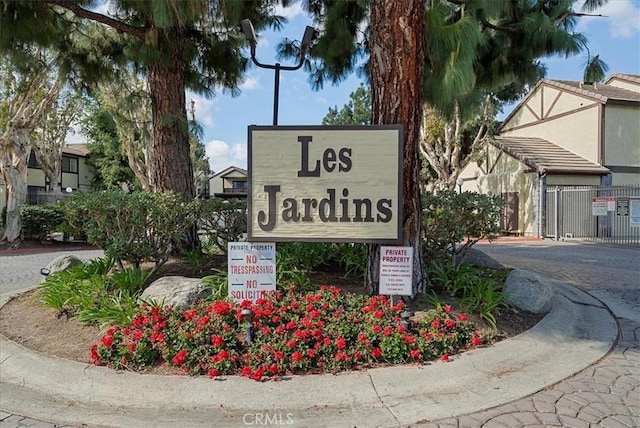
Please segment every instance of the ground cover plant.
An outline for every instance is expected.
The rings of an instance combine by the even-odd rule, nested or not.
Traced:
[[[313,292],[308,292],[295,285],[286,290],[269,293],[266,298],[235,304],[224,301],[204,302],[187,310],[145,304],[129,325],[111,327],[91,349],[92,362],[118,369],[142,370],[161,363],[173,366],[186,374],[216,377],[223,375],[242,375],[257,380],[290,374],[303,373],[333,372],[363,368],[386,364],[421,363],[438,359],[446,361],[454,354],[473,346],[481,345],[482,339],[464,314],[453,315],[451,306],[430,310],[419,320],[408,323],[402,318],[405,307],[402,302],[392,306],[384,296],[371,297],[344,292],[338,288],[325,286]],[[251,341],[246,334],[247,322],[242,315],[243,308],[253,312]]]

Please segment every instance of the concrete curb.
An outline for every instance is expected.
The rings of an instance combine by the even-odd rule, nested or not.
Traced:
[[[256,424],[256,418],[270,418],[272,424],[319,427],[330,426],[396,426],[462,415],[494,407],[540,391],[586,368],[607,354],[617,339],[617,323],[605,306],[590,295],[559,282],[554,282],[556,291],[551,312],[531,330],[493,346],[468,352],[447,363],[438,362],[424,366],[399,366],[333,375],[293,376],[282,380],[260,383],[243,378],[230,376],[218,381],[203,378],[155,376],[116,371],[46,356],[29,350],[0,335],[0,406],[4,411],[59,423],[95,426],[205,426],[232,427]],[[2,306],[9,296],[0,296]]]

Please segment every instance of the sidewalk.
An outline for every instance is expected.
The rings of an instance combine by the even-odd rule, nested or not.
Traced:
[[[573,375],[606,355],[617,338],[617,326],[614,319],[601,302],[568,286],[558,288],[552,311],[537,326],[518,337],[501,342],[494,346],[465,353],[448,363],[435,363],[425,366],[405,366],[375,369],[336,375],[293,376],[277,382],[260,383],[239,377],[226,377],[218,381],[203,378],[169,377],[119,372],[38,354],[0,337],[0,408],[7,413],[29,416],[39,420],[74,425],[134,427],[149,426],[194,426],[231,427],[247,425],[247,416],[277,418],[294,426],[343,427],[400,426],[479,412],[537,392]]]

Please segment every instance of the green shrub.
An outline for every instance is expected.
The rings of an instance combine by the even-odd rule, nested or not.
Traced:
[[[230,242],[236,242],[240,240],[247,229],[247,204],[246,200],[234,199],[224,199],[214,198],[198,200],[195,204],[198,221],[199,230],[203,233],[203,239],[209,247],[216,248],[225,253],[227,252],[227,244]]]
[[[104,326],[112,324],[125,324],[131,322],[134,312],[138,307],[137,298],[141,293],[148,274],[137,269],[126,270],[109,275],[114,259],[104,258],[76,265],[67,270],[51,274],[38,288],[35,300],[42,305],[56,310],[58,314],[73,317],[86,324],[99,324]]]
[[[424,194],[422,200],[423,217],[422,230],[424,259],[431,263],[452,260],[457,268],[469,248],[481,239],[487,238],[492,241],[500,232],[500,222],[504,201],[498,196],[484,195],[473,192],[458,193],[450,190],[441,190],[434,194]]]
[[[479,268],[464,264],[456,268],[450,261],[435,263],[428,269],[428,277],[434,287],[448,293],[453,297],[457,297],[461,299],[465,310],[479,314],[493,329],[497,329],[495,316],[499,314],[499,310],[506,305],[506,294],[502,291],[507,269],[497,270]],[[436,295],[425,297],[437,307],[439,302]]]
[[[122,265],[123,261],[129,262],[138,268],[142,261],[151,261],[155,263],[154,271],[158,269],[168,258],[177,243],[185,236],[188,229],[195,221],[193,205],[184,203],[179,195],[171,192],[157,193],[136,192],[132,193],[125,193],[115,190],[95,192],[78,192],[64,202],[63,206],[66,218],[72,226],[85,231],[89,242],[103,249],[106,255],[113,258]]]
[[[51,234],[58,231],[62,231],[65,226],[66,222],[64,213],[62,209],[59,205],[21,205],[20,210],[20,216],[22,236],[26,239],[35,239],[44,240],[49,238]]]

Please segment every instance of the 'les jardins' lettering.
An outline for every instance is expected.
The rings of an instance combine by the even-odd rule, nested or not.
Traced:
[[[268,207],[267,212],[262,210],[258,212],[258,225],[264,232],[273,230],[279,217],[283,222],[313,222],[315,218],[324,223],[331,222],[376,222],[387,223],[391,221],[393,216],[392,208],[393,204],[391,198],[383,198],[373,201],[368,198],[349,198],[349,189],[345,187],[341,191],[341,197],[336,196],[336,188],[326,188],[326,194],[321,199],[310,197],[299,199],[288,197],[282,198],[280,195],[281,185],[265,185],[263,189],[267,196]],[[339,172],[348,173],[352,168],[352,149],[344,147],[337,151],[332,148],[328,148],[323,152],[322,160],[316,160],[314,165],[309,165],[309,145],[312,141],[312,136],[299,136],[297,141],[301,143],[301,164],[297,177],[320,177],[321,169],[328,173]],[[277,209],[281,209],[279,215]]]

